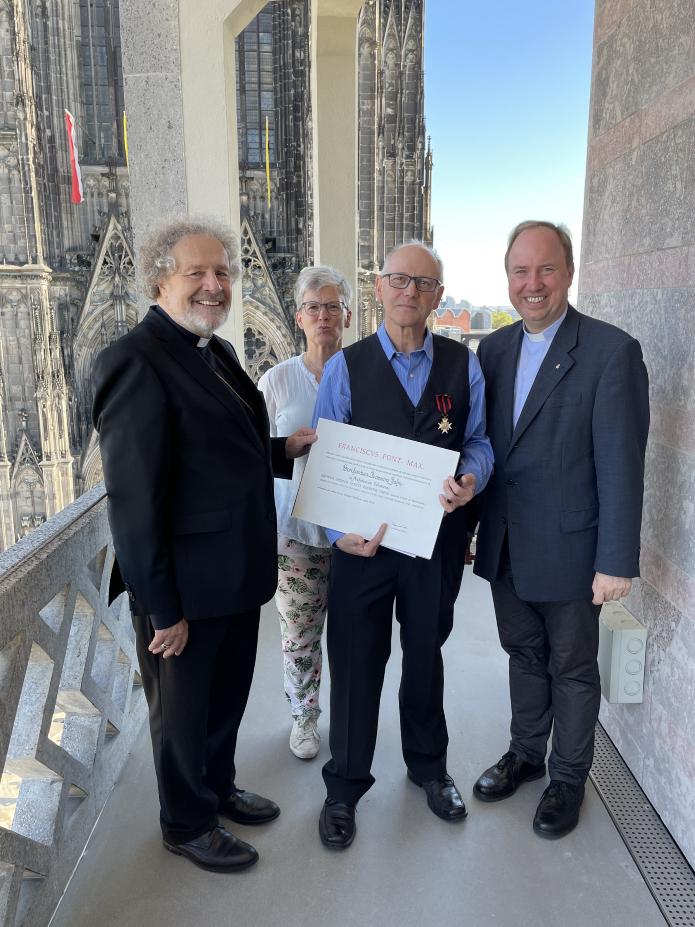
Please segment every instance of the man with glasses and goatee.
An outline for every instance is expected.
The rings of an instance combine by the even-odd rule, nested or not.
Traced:
[[[393,606],[395,601],[403,654],[399,700],[403,754],[409,779],[425,790],[430,810],[448,822],[465,819],[466,807],[445,765],[448,737],[443,708],[443,669],[441,649],[452,628],[454,604],[460,587],[467,541],[465,504],[484,488],[492,469],[492,451],[485,433],[484,382],[477,358],[464,345],[430,333],[426,320],[440,302],[443,291],[443,267],[438,255],[419,241],[400,246],[388,256],[375,290],[384,310],[384,322],[373,335],[337,353],[325,366],[313,417],[334,420],[461,452],[458,469],[446,479],[440,499],[445,513],[431,560],[416,558],[379,546],[387,528],[384,524],[372,539],[330,531],[326,532],[333,543],[327,645],[331,679],[330,759],[322,770],[328,793],[319,821],[320,838],[327,847],[343,849],[352,843],[355,833],[355,805],[375,781],[370,772],[376,739],[380,695],[391,642]]]

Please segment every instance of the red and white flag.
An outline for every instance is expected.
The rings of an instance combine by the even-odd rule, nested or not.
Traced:
[[[82,182],[79,161],[75,121],[72,114],[67,110],[65,110],[65,119],[68,141],[71,172],[71,201],[76,204],[82,203],[84,199]]]

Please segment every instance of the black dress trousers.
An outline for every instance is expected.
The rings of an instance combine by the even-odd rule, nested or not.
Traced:
[[[457,543],[444,550],[438,542],[431,560],[413,558],[382,547],[373,558],[364,558],[333,549],[328,607],[327,648],[331,680],[331,716],[329,737],[331,758],[322,770],[329,798],[355,804],[375,781],[370,771],[376,743],[380,699],[386,664],[390,654],[394,601],[402,649],[402,671],[399,698],[402,750],[407,768],[422,781],[440,777],[445,772],[448,737],[443,707],[443,667],[441,649],[453,627],[453,610],[463,572],[463,552]]]
[[[149,719],[160,804],[160,818],[163,835],[172,844],[184,843],[205,833],[217,824],[218,807],[230,796],[235,778],[235,753],[237,734],[249,694],[256,656],[260,610],[255,609],[241,614],[188,622],[189,638],[183,653],[165,660],[147,650],[154,633],[148,617],[133,616],[141,675],[149,709]]]
[[[597,661],[599,633],[598,618],[601,606],[593,605],[590,599],[553,602],[526,602],[517,597],[509,558],[504,556],[498,576],[491,586],[500,641],[509,658],[509,679],[512,716],[510,749],[531,764],[540,764],[545,758],[548,739],[552,730],[552,747],[548,762],[550,778],[577,785],[585,782],[593,761],[594,733],[600,707],[601,690]]]

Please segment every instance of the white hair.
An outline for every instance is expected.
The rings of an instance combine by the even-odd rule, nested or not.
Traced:
[[[310,290],[317,290],[325,286],[335,286],[339,291],[344,304],[348,309],[351,303],[352,295],[352,289],[346,278],[336,269],[330,266],[323,265],[321,266],[311,266],[303,268],[298,276],[294,289],[294,298],[297,311],[299,311],[304,300],[305,293]]]

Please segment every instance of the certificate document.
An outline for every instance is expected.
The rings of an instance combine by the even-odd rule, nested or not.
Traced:
[[[430,559],[444,512],[439,499],[445,477],[455,474],[459,459],[459,452],[320,418],[317,427],[318,440],[311,448],[293,510],[292,516],[335,530],[371,538],[383,522],[389,525],[381,545],[414,556]]]

